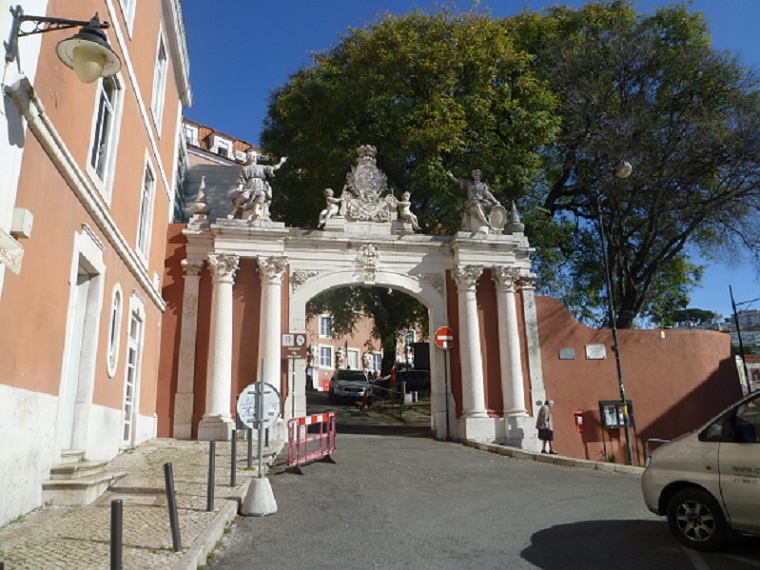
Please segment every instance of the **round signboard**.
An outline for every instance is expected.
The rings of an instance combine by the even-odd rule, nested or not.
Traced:
[[[257,405],[257,397],[263,397],[261,409],[263,410],[261,420],[262,428],[268,428],[280,417],[281,401],[279,393],[275,387],[268,383],[257,383],[259,382],[248,385],[239,396],[237,404],[237,415],[241,422],[249,428],[258,428]]]
[[[447,326],[443,326],[436,329],[434,337],[436,345],[443,350],[447,350],[451,349],[454,345],[454,330]]]

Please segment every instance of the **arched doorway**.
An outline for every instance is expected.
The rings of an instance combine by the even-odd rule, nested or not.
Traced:
[[[348,285],[390,287],[415,297],[430,310],[429,338],[433,341],[435,329],[445,325],[452,327],[457,336],[455,348],[448,353],[431,347],[431,427],[436,438],[498,440],[522,447],[537,447],[528,411],[533,409],[532,402],[544,398],[529,246],[516,214],[503,231],[466,230],[453,235],[423,235],[415,232],[411,220],[399,217],[398,202],[384,186],[384,176],[378,176],[372,153],[363,148],[358,165],[351,173],[352,186],[343,193],[341,208],[318,230],[304,230],[262,218],[208,220],[208,212],[200,198],[193,207],[195,214],[183,233],[186,238],[182,333],[174,418],[175,434],[194,435],[201,439],[227,439],[233,426],[234,394],[256,378],[281,383],[285,397],[284,418],[305,413],[305,359],[295,360],[295,381],[289,391],[280,346],[281,334],[306,330],[306,302],[323,291]]]

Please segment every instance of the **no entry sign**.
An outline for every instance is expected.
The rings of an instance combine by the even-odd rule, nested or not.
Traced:
[[[438,347],[444,350],[448,350],[454,347],[454,332],[449,326],[443,326],[436,329],[435,334],[435,342]]]

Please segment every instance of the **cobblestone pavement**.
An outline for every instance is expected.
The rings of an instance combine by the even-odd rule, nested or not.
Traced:
[[[257,474],[257,456],[253,457],[253,469],[247,469],[247,441],[238,441],[236,486],[231,488],[231,442],[216,442],[215,458],[214,510],[207,513],[207,483],[209,471],[209,443],[203,442],[156,439],[123,453],[108,464],[107,471],[128,473],[95,503],[82,507],[42,507],[0,529],[0,562],[4,563],[4,570],[110,569],[111,500],[120,499],[123,504],[123,569],[197,569],[234,519],[252,478]],[[174,553],[164,474],[164,463],[172,463],[182,550]],[[268,448],[264,456],[271,461],[280,449]]]

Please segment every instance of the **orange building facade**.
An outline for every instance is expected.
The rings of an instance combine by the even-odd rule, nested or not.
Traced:
[[[52,468],[70,457],[102,461],[155,436],[161,317],[166,307],[161,291],[167,226],[171,215],[184,107],[191,105],[188,56],[179,0],[85,0],[74,3],[61,0],[23,2],[24,15],[87,21],[96,13],[111,26],[104,31],[122,66],[116,74],[85,85],[56,56],[56,44],[79,30],[57,30],[19,38],[17,59],[5,67],[2,80],[5,97],[4,132],[0,161],[6,174],[0,184],[0,237],[17,250],[20,263],[13,267],[6,263],[0,271],[0,433],[6,443],[0,453],[0,478],[6,487],[5,499],[0,502],[0,525],[59,496],[49,484]],[[3,0],[0,24],[4,39],[10,36],[17,5]]]

